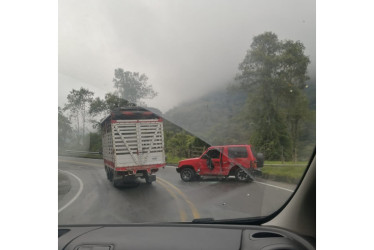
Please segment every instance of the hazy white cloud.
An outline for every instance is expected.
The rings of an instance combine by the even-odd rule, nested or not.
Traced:
[[[160,95],[146,103],[165,111],[182,102],[203,94],[218,86],[222,86],[232,79],[254,36],[267,31],[275,32],[281,39],[301,40],[306,47],[306,53],[311,57],[313,69],[315,64],[315,1],[286,0],[230,1],[211,0],[207,1],[181,1],[174,0],[166,1],[84,0],[76,1],[64,0],[59,2],[59,105],[63,103],[67,93],[71,88],[88,87],[99,96],[103,96],[105,92],[113,91],[112,79],[115,68],[121,67],[127,70],[145,73],[149,78],[149,82]]]

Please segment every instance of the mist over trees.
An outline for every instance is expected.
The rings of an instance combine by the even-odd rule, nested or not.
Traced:
[[[192,147],[200,147],[204,148],[210,145],[241,144],[250,144],[254,146],[257,152],[262,152],[267,160],[307,160],[315,145],[315,75],[309,76],[307,71],[310,60],[305,54],[305,47],[300,41],[279,40],[276,34],[269,31],[254,37],[244,57],[243,61],[239,63],[237,75],[227,89],[219,90],[212,90],[209,94],[178,106],[163,114],[155,108],[151,110],[167,119],[164,123],[165,141],[165,149],[168,157],[187,158]],[[59,146],[70,147],[66,143],[75,139],[64,140],[65,137],[75,138],[80,143],[84,138],[92,142],[85,147],[90,150],[98,150],[102,147],[99,132],[91,132],[86,134],[87,121],[96,128],[100,120],[109,114],[113,108],[139,105],[144,106],[143,99],[153,98],[158,94],[153,89],[146,75],[117,68],[114,72],[113,85],[115,91],[106,93],[104,98],[94,97],[94,93],[87,89],[72,90],[67,97],[67,103],[63,109],[59,109]],[[180,125],[185,131],[175,125]]]
[[[140,74],[139,72],[135,72],[125,71],[121,68],[117,68],[115,71],[113,80],[114,86],[117,90],[118,93],[121,98],[138,105],[141,104],[141,99],[151,99],[157,96],[157,92],[154,91],[151,85],[148,85],[147,80],[148,82],[148,77],[144,74]]]
[[[75,127],[76,138],[78,139],[78,143],[81,144],[83,143],[83,138],[85,134],[86,128],[86,124],[88,117],[88,111],[91,103],[93,99],[94,93],[87,89],[81,87],[79,90],[74,90],[76,89],[71,90],[67,97],[67,102],[64,107],[63,111],[69,111],[69,120],[74,121]]]
[[[239,65],[237,75],[233,84],[225,91],[216,91],[200,99],[180,106],[169,111],[164,115],[179,124],[183,124],[186,129],[205,139],[213,145],[232,144],[253,144],[257,152],[263,152],[267,160],[307,160],[315,145],[315,77],[309,78],[307,71],[310,60],[304,53],[304,46],[300,41],[279,40],[276,34],[270,32],[266,32],[254,38],[243,60]]]
[[[153,98],[158,94],[153,90],[152,86],[147,84],[148,77],[144,74],[140,74],[136,72],[123,71],[122,67],[114,70],[114,79],[113,79],[115,91],[106,93],[104,99],[98,97],[94,97],[94,92],[82,87],[79,89],[72,89],[67,96],[67,102],[62,109],[59,106],[59,146],[64,147],[69,147],[70,149],[91,150],[96,150],[100,151],[101,146],[101,142],[99,134],[99,128],[100,120],[110,114],[111,110],[121,107],[137,106],[135,103],[142,104],[141,99],[146,98]],[[89,128],[93,128],[97,131],[89,131]]]
[[[142,99],[151,99],[157,96],[157,92],[154,91],[152,85],[147,84],[148,78],[145,74],[141,74],[137,72],[126,71],[121,68],[114,69],[114,76],[113,80],[115,91],[106,93],[103,100],[98,97],[94,98],[90,104],[89,114],[94,118],[91,121],[96,127],[102,117],[109,115],[110,111],[115,108],[140,105],[142,106],[146,106],[142,101]],[[98,121],[97,117],[101,117]]]
[[[58,107],[58,146],[60,147],[64,147],[69,143],[69,139],[71,138],[73,130],[71,126],[71,122],[70,122],[69,118],[64,115],[61,107]]]

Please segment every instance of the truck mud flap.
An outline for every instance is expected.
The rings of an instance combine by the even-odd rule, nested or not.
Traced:
[[[149,184],[151,183],[155,181],[156,181],[156,175],[148,174],[149,173],[144,173],[144,179],[147,181],[145,182]]]
[[[155,181],[156,181],[156,175],[148,175],[148,180],[152,182]]]

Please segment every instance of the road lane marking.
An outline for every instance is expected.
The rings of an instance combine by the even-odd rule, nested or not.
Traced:
[[[102,167],[105,165],[100,165],[96,164],[88,163],[76,161],[62,160],[59,159],[59,162],[62,162],[76,164],[81,164],[85,165],[94,166]]]
[[[180,217],[181,222],[186,222],[187,220],[187,216],[185,211],[181,206],[178,201],[180,201],[179,200],[176,194],[165,184],[161,182],[156,183],[159,184],[165,188],[168,192],[174,199],[176,201]]]
[[[176,200],[180,217],[180,219],[182,222],[186,222],[187,220],[187,216],[185,211],[181,207],[178,201],[179,200],[177,195],[169,188],[167,184],[165,184],[166,180],[163,184],[162,182],[157,183],[164,187],[171,196]],[[75,161],[63,160],[59,160],[59,162],[62,162],[75,164],[79,165],[80,164],[92,166],[103,166],[101,165],[100,165],[89,163]],[[59,210],[59,212],[61,211],[71,204],[79,195],[82,190],[80,190],[74,198],[67,204]],[[83,190],[83,184],[78,177],[67,171],[60,170],[58,171],[66,172],[72,175],[78,179],[78,181],[82,184],[81,186]],[[185,201],[190,204],[191,204],[191,202],[187,200]]]
[[[69,206],[78,198],[81,193],[83,189],[83,183],[81,179],[72,173],[67,171],[61,170],[59,168],[59,171],[66,173],[72,176],[78,180],[80,187],[79,185],[79,189],[75,196],[66,204],[61,208],[58,210],[58,214],[59,213]]]
[[[283,190],[290,192],[294,192],[294,190],[292,190],[285,188],[270,184],[262,182],[257,181],[253,181],[253,182],[269,186]]]
[[[200,215],[194,204],[191,202],[181,190],[171,183],[159,177],[156,178],[159,180],[167,184],[175,190],[186,202],[189,206],[190,208],[194,219],[200,218]]]

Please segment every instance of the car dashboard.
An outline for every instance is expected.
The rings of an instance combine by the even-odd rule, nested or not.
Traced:
[[[315,249],[315,240],[312,238],[304,237],[289,231],[276,227],[262,226],[236,225],[180,224],[176,223],[174,224],[157,224],[103,225],[59,226],[59,232],[58,249],[71,250],[120,250],[163,249],[223,249],[227,250],[234,249],[288,250],[301,249]]]

